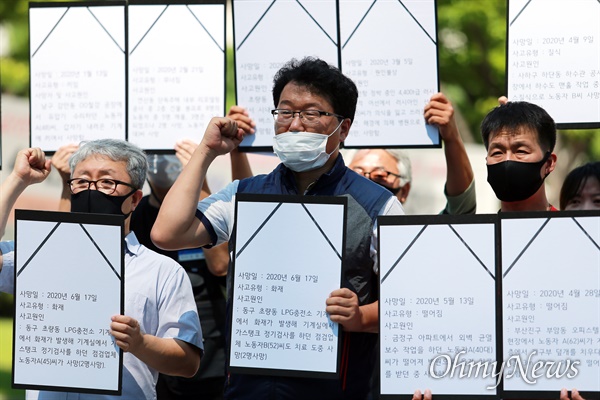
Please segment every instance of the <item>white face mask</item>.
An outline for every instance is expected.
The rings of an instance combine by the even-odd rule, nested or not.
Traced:
[[[331,134],[325,135],[317,133],[305,132],[293,132],[289,131],[275,136],[273,139],[273,146],[274,152],[285,166],[296,172],[301,172],[313,170],[319,168],[325,164],[331,155],[339,146],[330,153],[326,152],[328,138],[334,134],[339,128],[343,121],[341,121]]]

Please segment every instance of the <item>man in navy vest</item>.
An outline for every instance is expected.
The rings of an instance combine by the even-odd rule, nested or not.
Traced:
[[[160,248],[173,249],[218,244],[229,240],[234,224],[235,193],[343,196],[348,197],[347,232],[342,288],[333,291],[330,297],[323,300],[332,321],[339,323],[347,333],[343,344],[348,352],[343,358],[339,380],[232,374],[226,383],[225,397],[231,399],[365,399],[369,389],[369,380],[373,368],[378,325],[378,305],[376,259],[376,219],[378,215],[400,215],[403,210],[398,200],[391,192],[347,168],[339,151],[340,144],[347,138],[354,117],[358,94],[355,84],[336,68],[319,59],[307,58],[288,62],[275,76],[273,89],[275,134],[273,149],[282,162],[271,173],[233,182],[221,191],[198,203],[199,194],[209,166],[215,158],[236,148],[243,138],[246,127],[226,118],[212,119],[197,150],[165,198],[152,232],[152,239]]]

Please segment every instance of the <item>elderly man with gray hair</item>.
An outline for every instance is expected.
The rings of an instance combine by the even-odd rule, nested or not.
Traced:
[[[78,400],[103,398],[156,399],[155,388],[159,372],[164,374],[191,377],[198,369],[203,348],[201,329],[190,282],[184,270],[173,260],[150,250],[139,243],[135,235],[130,229],[130,215],[142,199],[142,190],[148,168],[145,152],[124,140],[102,139],[85,143],[70,157],[71,179],[67,180],[71,193],[71,211],[78,212],[124,215],[125,219],[125,315],[114,315],[107,323],[117,345],[124,351],[122,396],[103,396],[84,394],[76,395]],[[27,391],[27,399],[68,399],[73,393]]]
[[[410,159],[406,153],[400,150],[394,149],[366,149],[357,151],[349,167],[359,174],[379,184],[392,192],[403,205],[406,200],[410,192],[412,177],[412,169]]]

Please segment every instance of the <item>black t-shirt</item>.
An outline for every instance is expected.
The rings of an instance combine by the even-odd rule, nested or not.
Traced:
[[[186,271],[191,282],[200,320],[204,340],[205,350],[197,377],[202,378],[224,376],[225,356],[224,352],[225,344],[225,326],[226,308],[225,289],[226,281],[225,277],[217,277],[208,270],[203,252],[201,248],[176,251],[168,251],[157,248],[151,240],[150,233],[158,215],[158,209],[149,204],[149,196],[144,196],[132,215],[130,228],[134,232],[140,243],[152,250],[176,260]]]

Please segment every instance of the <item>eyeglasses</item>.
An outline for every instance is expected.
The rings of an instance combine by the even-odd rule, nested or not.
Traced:
[[[397,178],[402,178],[402,176],[398,174],[393,173],[384,169],[383,167],[379,167],[375,168],[370,171],[366,171],[360,167],[354,167],[353,170],[357,173],[367,178],[372,179],[377,179],[381,180],[386,179],[391,175]]]
[[[96,190],[104,193],[109,195],[113,194],[116,190],[118,185],[124,185],[136,190],[138,189],[129,183],[117,180],[111,179],[101,179],[93,181],[81,178],[74,178],[67,181],[68,186],[69,185],[71,193],[74,194],[90,189],[92,184],[95,186]]]
[[[270,111],[274,118],[276,124],[281,125],[290,125],[296,114],[298,114],[300,118],[302,123],[307,126],[313,126],[318,124],[322,116],[333,116],[339,119],[345,119],[345,117],[334,113],[318,110],[304,110],[296,111],[284,109],[274,109]]]

